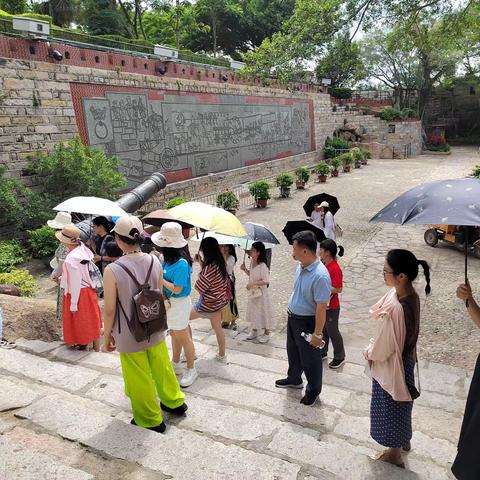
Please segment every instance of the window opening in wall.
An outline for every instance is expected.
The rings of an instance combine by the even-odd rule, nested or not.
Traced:
[[[125,60],[121,60],[121,65],[124,66],[125,66]]]
[[[95,56],[95,61],[96,63],[100,63],[100,59],[99,56]]]
[[[212,73],[212,77],[215,78],[215,73]]]
[[[80,59],[83,61],[86,61],[86,57],[85,52],[81,51],[80,55]]]
[[[36,51],[34,46],[30,46],[29,48],[30,54],[35,55],[36,53]]]
[[[66,59],[70,59],[70,54],[67,50],[64,54],[65,58]]]
[[[388,133],[391,134],[395,133],[396,125],[394,124],[389,124],[388,127]]]
[[[148,69],[148,65],[146,62],[144,65],[144,69]]]
[[[182,69],[182,74],[185,74],[185,69]]]

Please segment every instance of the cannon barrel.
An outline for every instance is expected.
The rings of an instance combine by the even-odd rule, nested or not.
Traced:
[[[154,195],[167,186],[167,182],[163,174],[155,171],[149,178],[129,192],[121,196],[120,198],[116,200],[116,203],[128,213],[132,213],[140,208]]]

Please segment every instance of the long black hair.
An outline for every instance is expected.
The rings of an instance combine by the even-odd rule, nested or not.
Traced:
[[[204,266],[211,265],[217,266],[221,273],[224,278],[227,278],[227,273],[225,260],[219,246],[218,242],[215,238],[211,237],[205,237],[201,242],[199,249],[203,254],[204,258],[203,262]]]
[[[422,266],[426,282],[425,292],[428,296],[431,292],[430,281],[430,268],[428,263],[423,260],[418,260],[414,254],[411,251],[402,249],[394,249],[389,251],[386,257],[386,261],[392,269],[394,275],[397,276],[403,273],[411,283],[418,277],[419,266]]]
[[[402,274],[406,275],[409,281],[412,282],[418,277],[419,266],[422,266],[426,281],[425,293],[429,295],[431,291],[430,284],[430,268],[427,262],[423,260],[418,260],[414,254],[408,250],[400,249],[395,249],[389,251],[386,257],[387,262],[395,276]],[[408,310],[409,315],[405,315],[405,323],[406,331],[403,354],[413,351],[417,342],[420,328],[418,311],[414,312],[410,306],[406,303],[401,305],[404,309]]]
[[[191,267],[192,263],[192,260],[187,246],[181,248],[163,247],[161,249],[165,263],[171,265],[175,263],[182,258],[186,260]]]
[[[266,253],[266,249],[264,243],[260,242],[255,242],[252,244],[252,248],[253,248],[260,253],[259,254],[257,261],[258,264],[263,263],[268,267],[268,263]]]
[[[325,250],[329,252],[334,260],[335,259],[338,253],[338,256],[342,257],[344,253],[344,249],[343,246],[337,244],[334,240],[330,239],[324,239],[320,244],[320,248]]]
[[[229,255],[234,257],[236,263],[238,259],[237,258],[236,250],[234,245],[233,244],[230,244],[226,245],[228,248],[228,253]]]

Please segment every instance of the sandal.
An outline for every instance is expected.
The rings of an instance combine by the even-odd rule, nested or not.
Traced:
[[[375,460],[377,460],[394,465],[400,468],[405,469],[405,464],[402,460],[400,463],[395,463],[385,458],[387,453],[385,450],[384,452],[383,452],[375,457]]]

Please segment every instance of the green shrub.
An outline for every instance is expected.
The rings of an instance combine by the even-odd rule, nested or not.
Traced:
[[[309,181],[310,175],[308,168],[304,167],[300,167],[295,170],[295,174],[297,178],[298,181],[301,182],[305,183]]]
[[[329,145],[324,147],[324,157],[327,159],[333,158],[335,157],[337,153],[337,149],[334,147]]]
[[[22,237],[25,231],[30,228],[35,228],[45,223],[51,217],[51,210],[41,195],[26,187],[20,180],[13,178],[7,178],[5,175],[7,171],[6,166],[0,165],[0,217],[4,219],[10,226],[14,237],[18,238]]]
[[[427,148],[429,151],[440,152],[449,152],[450,150],[451,149],[449,144],[447,143],[443,144],[437,145],[428,145]]]
[[[335,157],[330,160],[330,166],[332,170],[337,171],[342,165],[342,160],[339,158],[341,157]]]
[[[328,176],[328,175],[330,172],[330,167],[326,162],[322,161],[316,167],[316,173],[320,176]]]
[[[171,199],[166,202],[165,207],[167,209],[169,209],[184,203],[186,203],[187,200],[183,197],[179,196]]]
[[[364,158],[365,159],[371,159],[372,156],[370,151],[365,149],[360,148],[361,152],[362,151]]]
[[[81,141],[78,135],[66,144],[61,143],[56,145],[52,153],[39,155],[30,162],[30,171],[41,178],[44,195],[51,203],[50,207],[68,198],[80,195],[85,196],[98,196],[104,198],[114,199],[118,191],[126,185],[126,179],[118,170],[121,161],[115,156],[107,156],[103,150],[85,145]]]
[[[325,142],[325,147],[332,147],[336,150],[348,150],[352,147],[352,143],[349,141],[340,137],[336,136],[332,137],[327,137],[327,138]]]
[[[364,161],[364,155],[361,149],[357,147],[354,147],[350,152],[353,157],[354,162],[361,162],[363,159]]]
[[[239,200],[237,196],[234,192],[230,191],[220,193],[217,197],[216,202],[217,207],[222,208],[226,210],[234,210],[238,208],[239,204]]]
[[[267,200],[271,198],[269,191],[271,187],[270,183],[265,180],[260,180],[254,183],[248,185],[249,191],[252,196],[256,199],[261,200]]]
[[[0,240],[0,272],[3,273],[11,271],[13,267],[25,261],[27,257],[25,250],[19,242],[14,240]]]
[[[348,88],[338,87],[332,87],[329,92],[332,97],[339,99],[350,99],[352,96],[352,89]]]
[[[32,254],[34,258],[39,258],[53,256],[58,246],[58,242],[55,236],[55,230],[47,226],[44,226],[29,232],[30,237],[29,240],[29,244]]]
[[[27,270],[23,269],[16,269],[16,268],[7,273],[0,273],[0,284],[12,284],[17,286],[20,290],[21,296],[33,296],[38,289],[38,285],[34,278]]]
[[[417,118],[417,110],[413,108],[406,108],[402,110],[403,119],[404,118]]]
[[[337,157],[341,162],[342,165],[345,166],[349,166],[353,164],[351,163],[354,163],[353,155],[349,152],[347,152]]]
[[[30,18],[42,21],[46,21],[47,22],[51,25],[53,20],[51,16],[42,14],[32,13],[21,13],[23,14],[18,14],[14,16]]]
[[[291,186],[294,182],[294,179],[292,175],[288,173],[281,173],[283,174],[279,174],[276,178],[276,185],[279,187],[287,188]]]
[[[476,165],[473,170],[471,175],[474,177],[479,178],[480,178],[480,165]]]
[[[382,120],[389,121],[401,120],[404,118],[401,110],[395,107],[385,107],[380,113],[380,117]]]

